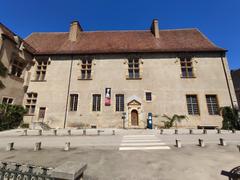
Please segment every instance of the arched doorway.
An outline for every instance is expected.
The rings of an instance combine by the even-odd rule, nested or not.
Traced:
[[[138,126],[138,111],[134,109],[134,110],[131,111],[131,125],[134,126]]]

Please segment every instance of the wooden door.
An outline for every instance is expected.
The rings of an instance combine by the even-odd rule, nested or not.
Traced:
[[[46,107],[40,107],[39,111],[38,120],[42,120],[42,122],[45,116]]]
[[[138,126],[138,114],[137,110],[132,110],[131,113],[131,125],[134,126]]]

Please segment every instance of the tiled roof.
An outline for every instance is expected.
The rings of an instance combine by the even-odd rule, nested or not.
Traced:
[[[80,32],[77,41],[69,41],[69,32],[57,33],[33,33],[26,38],[26,42],[30,44],[36,50],[36,54],[85,54],[108,53],[119,53],[142,52],[185,52],[218,51],[225,51],[224,49],[220,48],[215,45],[209,40],[197,29],[183,29],[179,30],[159,30],[160,38],[155,38],[151,31],[107,31],[85,32]]]
[[[5,24],[0,23],[0,27],[2,31],[4,36],[15,42],[16,42],[14,36],[17,36],[17,35],[4,25]],[[31,53],[34,53],[35,51],[36,50],[32,47],[26,42],[21,38],[18,36],[23,44],[27,51]]]

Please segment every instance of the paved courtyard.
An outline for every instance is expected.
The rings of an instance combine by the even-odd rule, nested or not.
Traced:
[[[58,135],[54,136],[52,131],[43,131],[43,136],[37,136],[38,132],[35,130],[28,131],[29,136],[23,136],[23,130],[18,129],[4,132],[0,132],[0,161],[9,161],[34,164],[42,166],[55,167],[69,160],[85,162],[89,165],[85,174],[86,179],[112,180],[129,179],[158,179],[162,180],[179,179],[200,179],[228,179],[220,174],[222,170],[230,170],[235,167],[240,165],[240,153],[237,148],[237,144],[240,144],[240,133],[239,131],[234,134],[229,131],[223,131],[218,135],[215,130],[209,130],[206,134],[202,134],[202,130],[194,130],[194,134],[190,135],[186,129],[180,129],[178,134],[174,134],[174,130],[164,130],[164,134],[160,134],[158,130],[115,130],[116,135],[112,135],[112,130],[108,129],[103,131],[99,137],[96,130],[87,130],[87,136],[82,136],[82,130],[72,130],[72,136],[67,136],[67,130],[58,130]],[[37,152],[33,152],[34,142],[42,141],[42,150]],[[15,150],[7,152],[5,149],[8,142],[14,142],[14,146]],[[71,150],[66,152],[62,150],[66,142],[71,142]],[[227,146],[219,146],[219,138],[223,138],[227,141]],[[180,139],[182,144],[182,148],[175,148],[175,139]],[[203,139],[206,145],[205,147],[201,147],[197,146],[199,138]]]

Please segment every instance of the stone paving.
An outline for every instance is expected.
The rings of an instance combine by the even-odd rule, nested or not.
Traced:
[[[87,135],[83,137],[83,131],[74,129],[71,136],[67,135],[67,130],[58,130],[57,136],[53,135],[53,131],[43,131],[42,136],[38,136],[38,130],[33,130],[29,131],[27,136],[23,136],[23,129],[11,130],[13,131],[0,132],[0,161],[7,161],[25,163],[29,163],[38,165],[55,167],[68,160],[73,160],[81,162],[86,162],[88,166],[85,176],[86,179],[99,180],[123,180],[127,179],[134,180],[144,179],[163,180],[182,179],[186,180],[191,179],[202,180],[228,179],[220,174],[222,170],[230,170],[235,167],[240,165],[240,153],[237,147],[240,142],[240,132],[233,133],[230,131],[224,131],[220,134],[217,134],[216,130],[210,130],[204,135],[201,130],[194,130],[194,134],[189,135],[189,130],[185,129],[179,129],[179,134],[174,134],[174,129],[166,130],[161,135],[159,130],[123,130],[115,129],[115,135],[112,135],[112,129],[106,129],[98,135],[96,128],[87,130]],[[35,142],[42,142],[42,150],[38,151],[33,150]],[[6,151],[6,147],[9,142],[14,142],[14,151]],[[182,143],[182,148],[175,148],[175,139],[180,139]],[[66,141],[71,143],[70,151],[63,151],[63,149]],[[219,138],[223,138],[228,142],[226,146],[219,146]],[[204,139],[205,147],[198,147],[198,138]],[[132,147],[132,150],[119,150],[123,147]],[[170,147],[166,149],[159,148],[154,149],[153,147]]]

